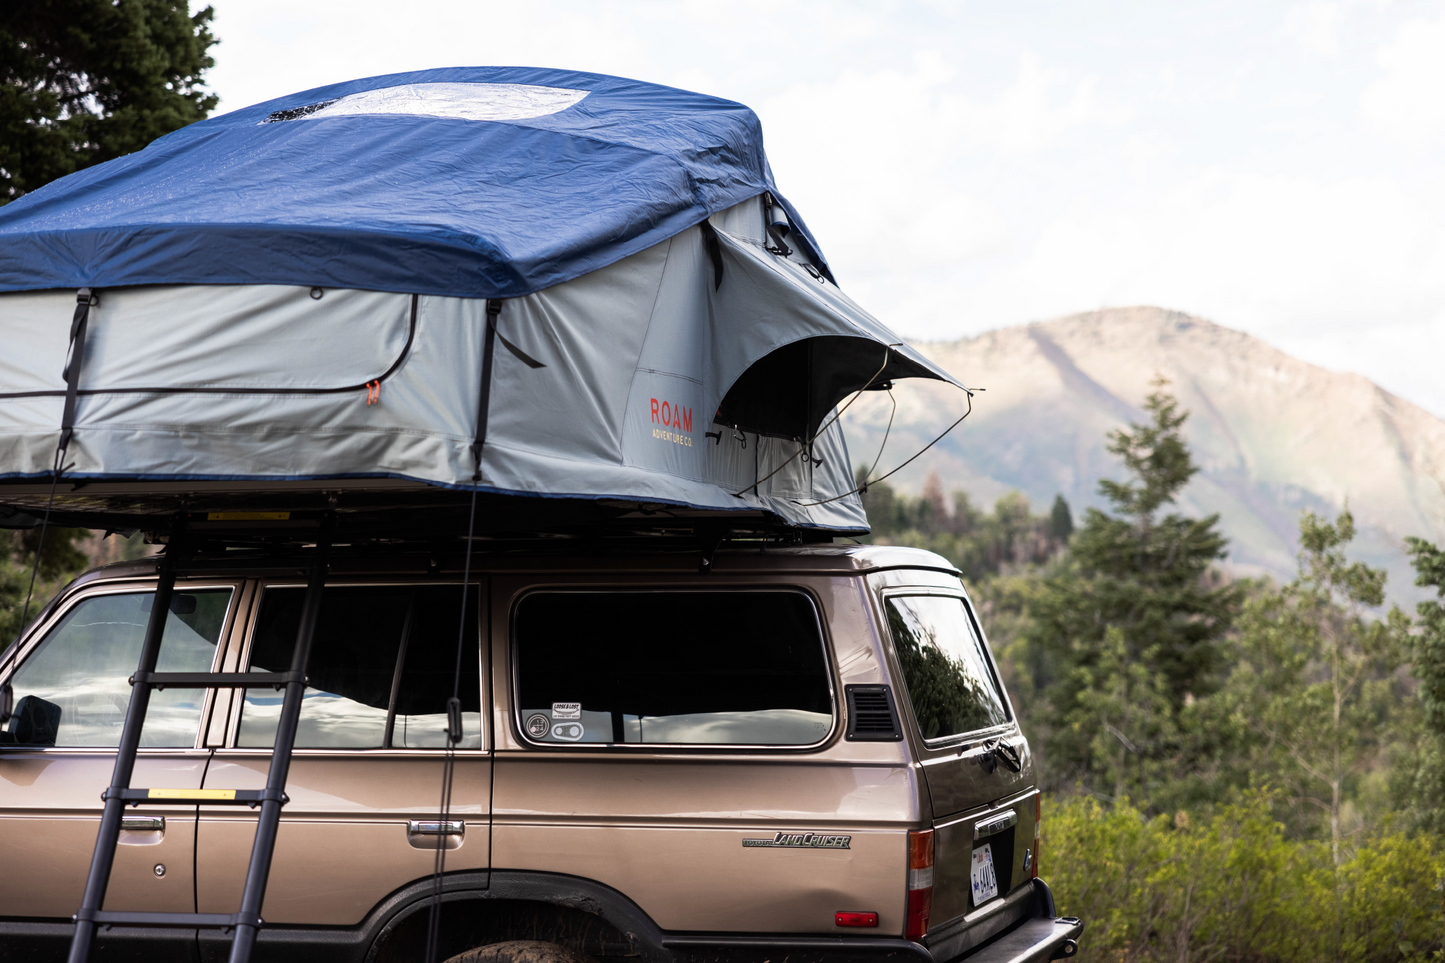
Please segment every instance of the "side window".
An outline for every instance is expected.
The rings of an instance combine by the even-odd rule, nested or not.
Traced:
[[[797,592],[544,592],[528,595],[518,604],[513,622],[518,727],[533,742],[689,745],[812,745],[825,738],[833,723],[832,697],[818,619],[809,598]]]
[[[1009,720],[1004,701],[992,674],[979,637],[961,599],[941,596],[906,596],[889,598],[886,604],[891,633],[905,679],[916,723],[924,739],[944,738],[1001,724]]]
[[[13,677],[16,713],[0,734],[0,745],[113,748],[117,747],[132,692],[128,679],[136,671],[154,596],[153,591],[90,596],[79,601],[33,650]],[[227,588],[174,592],[167,616],[157,665],[158,671],[210,672],[232,594]],[[169,688],[152,692],[140,746],[170,748],[193,747],[205,690]]]
[[[326,588],[307,669],[308,680],[295,745],[299,748],[445,748],[446,703],[452,694],[461,603],[461,586],[342,587]],[[305,593],[303,588],[267,588],[251,643],[250,672],[278,672],[290,669]],[[468,593],[460,692],[464,736],[460,748],[479,748],[481,741],[477,590]],[[268,688],[246,690],[237,744],[244,748],[272,748],[284,693]]]

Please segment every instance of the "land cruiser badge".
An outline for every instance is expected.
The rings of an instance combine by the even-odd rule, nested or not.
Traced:
[[[827,849],[850,849],[851,835],[836,835],[830,834],[778,832],[771,838],[744,838],[741,845],[745,848],[804,848]]]

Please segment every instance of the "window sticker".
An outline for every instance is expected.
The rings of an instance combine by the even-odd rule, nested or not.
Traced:
[[[555,739],[572,742],[580,741],[584,734],[584,726],[579,722],[564,722],[552,724],[552,735]]]
[[[582,720],[582,708],[581,703],[569,702],[553,702],[552,707],[552,720]]]
[[[544,714],[538,713],[527,718],[525,725],[527,733],[534,739],[545,739],[552,731],[551,723]]]

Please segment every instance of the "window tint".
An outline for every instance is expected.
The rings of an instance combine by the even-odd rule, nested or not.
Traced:
[[[532,593],[519,604],[514,621],[519,727],[533,742],[582,743],[810,745],[824,738],[832,725],[833,711],[822,641],[815,612],[805,595],[786,592],[577,593]]]
[[[332,587],[325,590],[307,671],[308,680],[295,745],[299,748],[445,748],[446,704],[452,693],[461,602],[461,586],[389,587]],[[251,646],[250,672],[289,671],[305,595],[303,588],[266,589]],[[464,736],[460,748],[480,747],[480,705],[476,589],[469,593],[460,691]],[[273,745],[285,691],[267,688],[246,690],[237,745],[266,749]]]
[[[887,603],[888,618],[897,654],[904,674],[916,723],[924,739],[940,738],[973,731],[1007,722],[1008,715],[971,619],[959,598],[935,596],[892,597]]]
[[[16,713],[0,734],[0,744],[69,747],[117,747],[131,695],[128,679],[137,669],[153,599],[151,591],[87,597],[76,604],[27,658],[13,677]],[[167,616],[156,670],[160,671],[210,672],[231,596],[231,589],[175,591]],[[169,688],[152,692],[140,745],[144,747],[193,747],[205,690]]]

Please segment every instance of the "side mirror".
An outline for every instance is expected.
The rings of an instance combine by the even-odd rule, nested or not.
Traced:
[[[14,695],[11,683],[7,682],[0,689],[0,727],[8,724],[14,713]]]
[[[14,711],[15,723],[10,734],[15,745],[36,746],[54,746],[57,740],[62,711],[60,706],[33,695],[27,695],[20,700]]]

